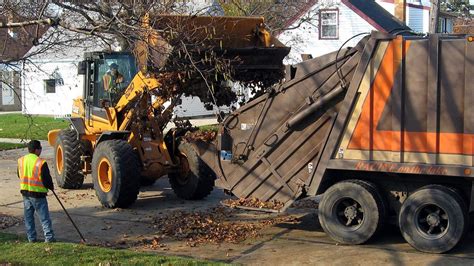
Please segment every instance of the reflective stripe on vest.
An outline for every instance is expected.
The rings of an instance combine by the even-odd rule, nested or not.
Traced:
[[[45,161],[34,154],[31,153],[27,155],[22,157],[18,161],[18,168],[21,182],[20,185],[20,189],[29,191],[34,192],[41,192],[45,193],[49,190],[44,187],[41,177],[41,169]]]
[[[104,89],[106,91],[110,91],[113,86],[113,79],[111,74],[110,73],[106,73],[103,77]]]

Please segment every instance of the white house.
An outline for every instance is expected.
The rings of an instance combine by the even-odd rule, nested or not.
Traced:
[[[301,60],[300,54],[310,54],[314,57],[338,50],[345,41],[360,33],[369,32],[373,30],[382,30],[380,24],[384,22],[380,12],[368,5],[370,1],[362,0],[319,0],[300,15],[309,18],[308,22],[304,22],[300,26],[293,30],[285,31],[279,35],[279,39],[288,46],[292,47],[288,62],[293,63]],[[414,32],[424,33],[428,31],[429,27],[429,18],[430,4],[428,0],[406,0],[405,13],[405,22]],[[403,14],[400,14],[400,0],[375,0],[377,4],[390,14],[395,16],[403,20]],[[360,36],[351,40],[346,44],[353,47],[364,36]],[[300,22],[299,18],[294,18],[288,25],[290,29]]]
[[[30,58],[29,62],[24,64],[22,71],[22,78],[21,87],[22,93],[23,113],[60,116],[71,114],[72,103],[73,99],[82,96],[83,88],[82,76],[77,76],[77,68],[78,62],[82,60],[84,52],[94,49],[100,49],[97,43],[89,41],[78,40],[78,41],[69,42],[67,45],[48,50]],[[48,36],[56,29],[51,29],[44,36]],[[34,47],[30,52],[33,53],[40,47]]]

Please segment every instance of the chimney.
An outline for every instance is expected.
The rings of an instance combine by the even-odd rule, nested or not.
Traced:
[[[406,21],[406,0],[394,0],[394,16],[401,21],[405,23]]]

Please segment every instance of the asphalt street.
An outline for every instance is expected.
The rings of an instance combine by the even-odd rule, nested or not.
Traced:
[[[389,226],[377,237],[367,244],[356,246],[338,245],[323,232],[318,222],[316,209],[298,208],[290,208],[287,214],[268,214],[257,212],[237,211],[232,219],[236,221],[247,221],[251,222],[288,216],[296,217],[298,221],[289,223],[285,222],[275,224],[262,229],[259,234],[240,243],[205,243],[191,247],[184,241],[164,239],[162,246],[156,249],[150,249],[143,240],[156,237],[157,228],[153,221],[157,218],[177,210],[186,212],[207,211],[221,205],[220,201],[229,197],[217,188],[203,201],[184,201],[175,196],[166,178],[158,181],[154,186],[141,189],[137,202],[128,209],[107,209],[102,207],[97,199],[89,176],[80,190],[57,189],[57,193],[83,233],[88,242],[108,246],[118,246],[141,250],[148,250],[162,254],[187,256],[204,259],[234,263],[266,265],[301,265],[305,264],[334,265],[379,265],[383,264],[394,265],[458,265],[474,264],[474,237],[472,233],[452,252],[441,255],[427,254],[416,251],[405,242],[397,228]],[[23,213],[22,201],[16,174],[16,159],[25,153],[25,149],[0,152],[0,213],[15,216],[21,218]],[[79,237],[53,196],[48,196],[53,224],[58,240],[79,243]],[[25,235],[24,226],[20,224],[1,231]],[[52,149],[44,142],[43,156],[52,165]]]

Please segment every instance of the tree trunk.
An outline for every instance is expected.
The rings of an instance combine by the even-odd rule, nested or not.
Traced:
[[[439,0],[431,0],[430,19],[429,32],[431,33],[435,33],[438,31],[439,17]]]

